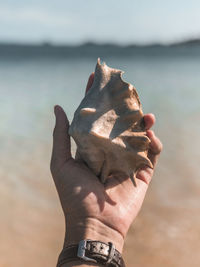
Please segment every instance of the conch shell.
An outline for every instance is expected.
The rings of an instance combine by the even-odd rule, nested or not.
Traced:
[[[96,67],[93,85],[87,93],[77,109],[70,127],[69,132],[77,144],[77,154],[99,178],[102,183],[105,183],[106,179],[117,173],[123,174],[135,181],[134,179],[138,169],[145,166],[153,167],[147,156],[150,141],[146,134],[144,126],[143,114],[139,98],[135,88],[131,84],[127,83],[122,80],[122,71],[108,67],[105,63],[101,64],[99,58]]]

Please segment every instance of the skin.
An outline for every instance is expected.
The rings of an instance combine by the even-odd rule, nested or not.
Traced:
[[[77,244],[80,240],[85,239],[99,240],[105,242],[112,242],[119,251],[122,252],[124,241],[130,226],[136,217],[140,209],[150,182],[160,153],[162,149],[162,145],[160,141],[150,129],[155,123],[155,118],[153,114],[148,114],[144,116],[145,125],[147,134],[151,141],[148,156],[154,167],[153,169],[146,167],[138,171],[136,179],[136,186],[134,186],[130,178],[122,175],[117,175],[108,180],[105,184],[100,183],[99,179],[93,173],[81,160],[76,160],[72,158],[71,153],[70,137],[68,134],[69,122],[63,109],[59,106],[55,106],[54,112],[56,117],[56,123],[53,135],[53,147],[51,163],[51,171],[57,190],[65,217],[66,225],[66,231],[64,247],[73,244]],[[77,261],[69,263],[63,265],[63,267],[72,266],[101,266],[99,265],[82,263]],[[92,73],[89,78],[86,90],[87,92],[92,85],[94,78],[94,73]]]

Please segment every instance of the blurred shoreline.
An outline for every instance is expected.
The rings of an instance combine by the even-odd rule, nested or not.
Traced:
[[[106,43],[102,44],[93,42],[87,42],[82,44],[72,45],[67,44],[63,45],[54,44],[50,42],[46,42],[35,44],[0,42],[0,58],[12,59],[13,58],[31,58],[35,57],[50,58],[69,58],[92,57],[100,57],[108,55],[111,56],[126,57],[145,56],[156,56],[160,57],[165,56],[195,56],[193,57],[200,56],[200,39],[193,39],[185,41],[168,44],[155,43],[149,44],[135,44],[123,45],[111,43]]]

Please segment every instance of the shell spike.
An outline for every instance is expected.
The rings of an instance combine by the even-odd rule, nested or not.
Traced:
[[[129,176],[134,186],[137,187],[136,178],[136,173],[132,173],[134,172],[130,173],[130,175]]]
[[[97,65],[99,66],[103,66],[101,67],[107,66],[105,62],[103,61],[101,65],[101,59],[99,57],[97,60]]]

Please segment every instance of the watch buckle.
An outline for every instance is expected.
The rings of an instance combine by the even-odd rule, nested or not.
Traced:
[[[88,241],[90,240],[81,240],[79,243],[78,248],[77,257],[85,261],[97,263],[97,262],[96,260],[85,256],[85,252],[87,247],[86,248],[87,242]]]

